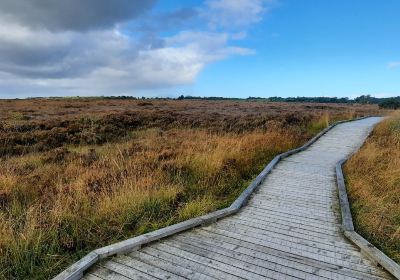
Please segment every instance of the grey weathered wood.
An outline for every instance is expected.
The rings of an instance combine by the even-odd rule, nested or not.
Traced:
[[[113,261],[126,266],[130,269],[137,270],[147,274],[150,276],[161,279],[171,279],[184,280],[185,278],[170,272],[157,266],[147,264],[147,263],[139,259],[137,259],[124,255],[116,257],[111,260]],[[135,274],[133,274],[134,278]]]
[[[286,259],[281,257],[277,257],[270,254],[266,254],[264,250],[258,251],[253,249],[248,249],[236,244],[230,244],[226,242],[215,242],[215,238],[203,238],[191,235],[181,237],[177,235],[177,239],[187,244],[213,251],[227,256],[231,256],[231,250],[235,250],[234,257],[246,262],[257,265],[263,268],[276,272],[277,279],[281,279],[291,277],[307,279],[319,279],[334,274],[337,279],[345,275],[348,277],[361,278],[369,275],[367,273],[357,272],[342,267],[340,272],[338,272],[333,269],[327,269],[315,262],[311,264],[308,264]],[[318,271],[315,270],[316,266],[318,267]]]
[[[207,276],[212,277],[218,279],[224,279],[224,277],[228,279],[242,279],[233,272],[231,273],[228,271],[224,270],[224,264],[220,262],[210,262],[210,260],[189,252],[179,250],[173,247],[167,246],[164,244],[158,243],[153,246],[144,248],[143,251],[157,257],[160,256],[164,259],[167,259],[176,265],[179,265],[198,273],[206,274]],[[217,269],[222,266],[222,269]]]
[[[90,280],[103,280],[103,278],[101,278],[95,275],[91,274],[86,274],[85,279]]]
[[[347,195],[345,183],[343,174],[341,166],[346,160],[347,159],[342,159],[336,166],[337,183],[339,192],[339,198],[341,209],[342,219],[343,229],[346,231],[354,231],[354,229],[351,212]]]
[[[129,257],[119,256],[110,258],[89,270],[88,278],[95,276],[105,279],[117,279],[127,277],[132,279],[165,278],[176,276],[188,279],[361,279],[390,279],[387,273],[381,270],[359,252],[358,248],[346,239],[340,232],[339,206],[335,190],[335,163],[356,149],[362,142],[367,132],[379,119],[373,118],[362,121],[335,126],[326,129],[302,147],[276,156],[230,207],[146,234],[95,250],[96,259],[102,259],[115,255],[128,254]]]
[[[159,256],[156,257],[145,253],[141,251],[135,251],[137,252],[132,252],[129,256],[135,259],[141,260],[152,266],[157,267],[175,274],[186,279],[197,279],[210,280],[215,279],[208,276],[191,270],[180,266],[181,265],[174,264],[168,257],[164,259]]]
[[[250,196],[253,192],[261,183],[268,174],[275,166],[279,161],[281,159],[281,155],[278,155],[272,160],[256,178],[245,190],[232,204],[230,207],[231,208],[235,210],[239,209],[246,203]]]
[[[232,254],[230,249],[226,249],[203,243],[204,242],[178,236],[174,241],[173,246],[182,250],[213,260],[225,263],[224,267],[228,267],[228,271],[233,269],[229,266],[232,266],[239,269],[242,273],[237,275],[242,278],[244,274],[252,277],[249,279],[265,279],[264,275],[271,273],[271,279],[294,279],[306,274],[300,270],[294,270],[285,266],[281,266],[277,264],[267,263],[261,259],[250,256],[240,253]]]
[[[172,253],[177,253],[169,251],[168,252],[158,249],[150,247],[145,247],[142,251],[147,254],[152,256],[157,259],[170,262],[172,267],[183,269],[190,271],[190,274],[184,276],[188,279],[220,279],[225,275],[220,271],[216,270],[213,268],[210,269],[207,265],[186,257],[184,258],[181,256]],[[240,279],[233,275],[229,275],[231,279]],[[130,255],[136,255],[135,252]]]
[[[400,266],[381,251],[374,246],[357,233],[353,231],[345,231],[344,233],[346,237],[347,237],[360,248],[362,252],[369,256],[372,259],[378,263],[398,279],[400,279]]]
[[[230,274],[239,278],[251,279],[264,279],[260,273],[254,269],[245,269],[245,264],[238,260],[221,255],[217,255],[216,253],[210,250],[205,250],[187,244],[183,244],[179,242],[175,241],[166,243],[162,242],[154,246],[159,249],[172,252],[179,256],[186,257],[222,272]]]
[[[114,271],[107,268],[103,267],[99,265],[96,265],[93,270],[89,275],[90,275],[90,277],[93,275],[99,278],[106,280],[130,280],[130,278],[124,276]],[[136,279],[145,280],[141,275],[137,275]],[[86,275],[85,278],[86,280]]]
[[[54,280],[74,280],[81,279],[83,275],[84,274],[82,273],[94,264],[99,260],[99,257],[97,253],[93,252],[91,252],[83,258],[65,270],[54,278]]]
[[[101,264],[101,266],[112,273],[113,277],[125,277],[128,279],[140,279],[147,280],[158,279],[146,273],[141,271],[141,270],[126,266],[114,261],[115,260],[110,260]]]
[[[269,262],[285,265],[290,268],[299,269],[305,272],[314,272],[317,270],[322,273],[316,275],[325,275],[325,271],[337,275],[339,279],[341,275],[346,276],[354,275],[354,273],[362,273],[334,264],[330,264],[308,258],[300,257],[292,252],[286,252],[265,246],[267,245],[254,243],[249,240],[236,239],[225,235],[212,233],[207,231],[201,230],[197,238],[201,238],[202,237],[208,241],[217,244],[226,248],[232,247],[235,248],[235,252],[251,255],[257,255],[257,257]]]

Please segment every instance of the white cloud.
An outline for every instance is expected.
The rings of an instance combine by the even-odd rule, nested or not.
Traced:
[[[388,68],[390,69],[394,69],[400,67],[400,61],[392,61],[394,62],[389,62],[387,65]]]
[[[68,91],[68,94],[89,94],[94,91],[100,94],[131,92],[137,89],[167,87],[193,83],[202,69],[209,64],[233,55],[244,55],[253,54],[250,49],[228,46],[229,34],[221,33],[199,32],[184,31],[174,36],[165,38],[165,45],[161,48],[146,48],[115,31],[107,31],[87,33],[82,39],[80,34],[58,34],[54,36],[61,36],[63,40],[48,40],[45,48],[39,48],[41,52],[60,46],[70,49],[71,52],[58,51],[58,57],[52,61],[41,64],[34,63],[30,64],[11,63],[1,67],[14,77],[10,80],[16,82],[20,76],[24,84],[35,87],[41,87],[45,90],[53,92],[58,89]],[[38,47],[34,39],[32,43],[33,48]],[[22,83],[18,82],[15,88],[20,88]],[[26,87],[22,87],[21,91],[26,91]],[[25,37],[35,37],[30,34]],[[12,85],[8,83],[8,88]]]
[[[191,84],[202,70],[209,64],[232,56],[254,54],[253,50],[232,45],[232,40],[240,40],[246,37],[248,25],[259,21],[265,9],[261,0],[237,1],[214,0],[205,2],[210,15],[222,10],[221,20],[217,23],[212,16],[194,28],[163,36],[159,35],[160,29],[154,34],[154,28],[148,31],[144,29],[137,33],[128,32],[116,22],[105,28],[93,28],[76,31],[69,21],[58,21],[59,29],[38,28],[44,24],[36,17],[32,19],[11,20],[0,13],[0,97],[16,97],[20,95],[89,95],[132,94],[141,89],[153,89]],[[237,28],[222,28],[229,19],[236,21]],[[83,25],[97,26],[92,18],[91,22],[82,20]],[[207,28],[210,23],[219,25],[219,30]],[[168,17],[170,25],[175,22],[172,18],[174,13],[169,13]],[[183,13],[189,17],[194,16],[192,10]],[[204,20],[203,14],[199,15],[196,21]],[[35,21],[34,28],[26,23]],[[26,0],[16,0],[27,4]],[[104,21],[100,21],[100,26],[104,26]],[[177,13],[181,18],[183,11]],[[36,10],[41,14],[46,12]]]
[[[206,0],[206,8],[203,13],[203,16],[209,20],[209,25],[213,28],[222,27],[226,28],[239,27],[245,27],[251,24],[261,21],[263,13],[267,11],[267,9],[265,6],[265,0]]]

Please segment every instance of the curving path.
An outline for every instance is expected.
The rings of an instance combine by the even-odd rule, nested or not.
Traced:
[[[369,118],[336,126],[306,150],[282,160],[266,178],[244,208],[237,214],[221,220],[211,225],[198,228],[164,239],[127,254],[111,258],[99,263],[89,270],[84,279],[218,279],[385,279],[391,279],[391,276],[379,268],[360,253],[357,247],[350,243],[341,232],[341,219],[335,177],[335,163],[356,150],[363,142],[379,118]]]

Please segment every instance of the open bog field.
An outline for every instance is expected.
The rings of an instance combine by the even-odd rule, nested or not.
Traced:
[[[181,221],[228,205],[276,154],[300,146],[333,121],[367,115],[382,114],[375,105],[359,105],[249,102],[245,101],[154,100],[78,99],[37,99],[27,100],[0,101],[0,279],[46,279],[54,275],[90,250],[102,246]]]
[[[376,126],[373,132],[360,151],[353,156],[345,165],[346,178],[348,182],[348,192],[351,203],[351,207],[356,230],[368,240],[398,263],[400,263],[400,112],[398,111]]]

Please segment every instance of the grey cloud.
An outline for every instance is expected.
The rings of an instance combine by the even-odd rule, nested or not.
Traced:
[[[216,29],[221,27],[227,29],[242,27],[245,27],[258,22],[262,20],[262,16],[268,9],[265,4],[273,5],[274,0],[205,0],[206,8],[202,12],[202,16],[208,20],[210,28]]]
[[[194,26],[194,24],[198,23],[200,10],[197,8],[181,8],[171,11],[154,14],[151,14],[148,18],[143,18],[135,23],[131,24],[131,29],[135,32],[141,32],[147,34],[157,34],[163,31],[169,31],[177,29],[181,30],[185,29],[189,29]]]
[[[58,92],[75,95],[106,94],[128,94],[138,89],[154,89],[189,84],[193,82],[201,70],[208,64],[233,55],[246,55],[251,53],[249,49],[237,48],[228,46],[228,38],[226,34],[203,32],[184,32],[168,38],[163,48],[145,49],[141,46],[130,43],[128,39],[112,32],[86,34],[88,42],[84,43],[85,46],[93,46],[86,48],[80,47],[73,51],[77,54],[68,54],[55,63],[47,63],[42,65],[14,64],[0,65],[0,71],[7,72],[9,77],[5,80],[0,79],[0,88],[19,93],[17,89],[24,91],[28,88],[30,93],[41,91],[53,93]],[[73,42],[70,46],[77,45]],[[17,88],[13,90],[13,85]],[[79,41],[84,39],[75,39]]]
[[[163,26],[169,28],[176,27],[189,24],[191,20],[195,19],[199,12],[198,9],[194,8],[181,8],[168,13],[162,14],[160,17],[160,21]]]
[[[111,94],[130,94],[136,90],[164,88],[190,84],[194,82],[199,73],[209,64],[231,56],[253,54],[252,50],[232,46],[231,39],[238,40],[246,33],[238,34],[243,30],[242,26],[232,34],[230,29],[209,31],[208,24],[213,23],[214,17],[203,17],[207,7],[211,16],[217,15],[216,10],[203,5],[202,8],[184,8],[162,13],[148,12],[146,17],[140,17],[155,1],[119,0],[115,1],[77,0],[0,0],[0,97],[5,94],[14,95],[25,93],[29,95],[70,94],[74,95]],[[213,0],[226,11],[223,18],[235,17],[240,11],[239,7],[230,8],[230,0]],[[136,17],[136,21],[130,21],[128,25],[116,24]],[[257,4],[254,11],[250,13],[258,16]],[[249,14],[243,8],[242,13]]]
[[[46,31],[33,31],[17,25],[11,25],[6,29],[0,27],[0,71],[11,73],[19,76],[33,78],[63,78],[83,76],[88,75],[95,69],[111,63],[117,59],[121,59],[121,63],[134,59],[140,47],[140,46],[129,40],[115,30],[107,30],[82,33],[69,32],[53,33]]]
[[[78,31],[108,27],[120,22],[132,19],[140,15],[145,11],[153,6],[156,0],[83,0],[2,0],[0,3],[0,12],[3,16],[27,26],[39,28],[43,28],[54,31],[67,30],[74,30]]]
[[[161,48],[165,47],[165,39],[160,36],[160,32],[173,31],[177,29],[179,30],[186,29],[190,29],[190,28],[198,18],[198,9],[194,8],[182,8],[171,11],[154,14],[149,15],[149,17],[130,23],[130,29],[131,33],[139,37],[142,45],[146,49],[154,49]]]

